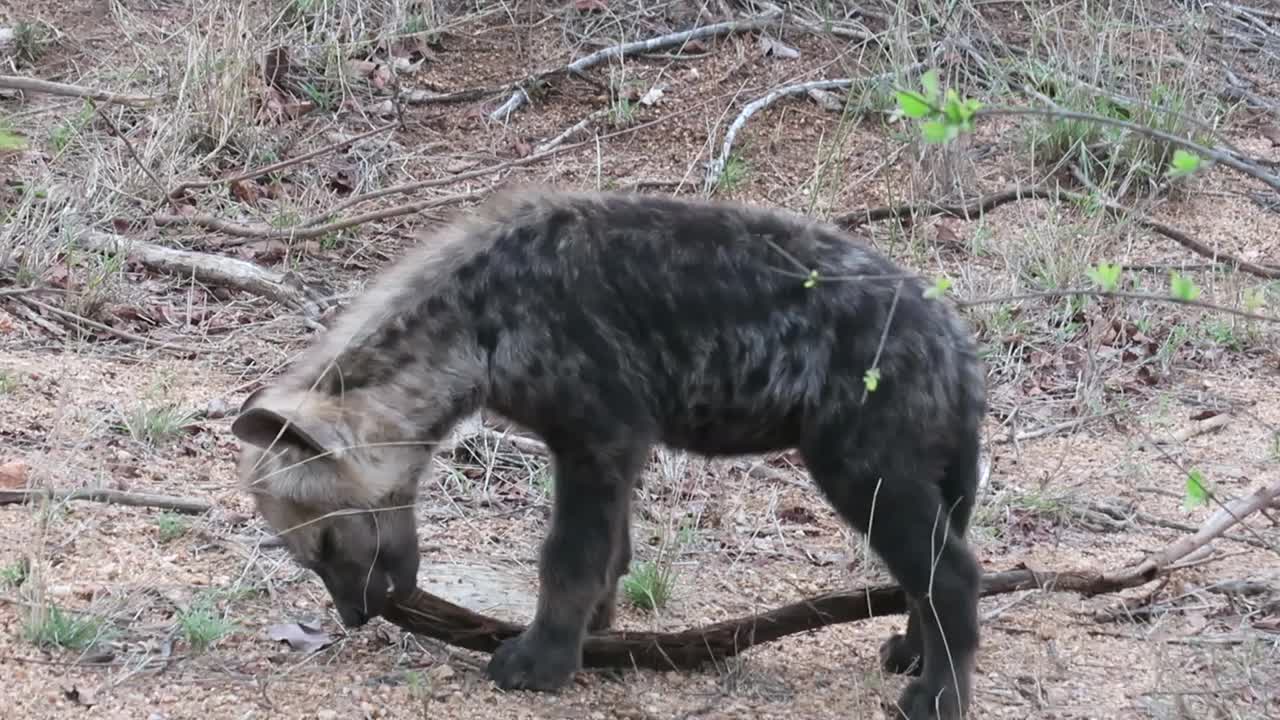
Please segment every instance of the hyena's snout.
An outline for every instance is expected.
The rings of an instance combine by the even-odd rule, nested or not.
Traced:
[[[352,628],[361,626],[384,611],[389,600],[406,598],[416,586],[420,560],[417,550],[416,533],[411,533],[406,537],[389,537],[385,534],[353,538],[351,533],[325,533],[333,539],[324,541],[320,559],[311,566],[323,582],[344,625]]]

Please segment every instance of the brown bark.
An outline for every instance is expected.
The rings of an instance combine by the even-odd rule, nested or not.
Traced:
[[[687,669],[735,655],[753,646],[820,627],[906,612],[906,596],[897,585],[881,585],[816,596],[760,614],[741,617],[698,628],[675,632],[615,631],[590,636],[583,647],[584,668],[643,668],[659,670]],[[524,626],[480,614],[418,589],[403,603],[389,603],[384,618],[408,631],[431,637],[455,646],[483,652],[493,652],[503,640],[519,635]],[[1113,592],[1147,583],[1161,574],[1154,570],[1114,574],[1069,571],[1038,573],[1027,568],[987,575],[983,580],[981,595],[990,596],[1030,589],[1068,591],[1088,596]]]
[[[770,611],[676,632],[614,631],[588,637],[583,650],[583,667],[593,668],[690,669],[707,662],[731,657],[755,645],[820,627],[906,612],[906,595],[897,585],[882,585],[820,595]],[[1280,495],[1280,480],[1221,506],[1194,534],[1187,535],[1134,565],[1112,572],[1080,571],[1037,572],[1025,567],[984,576],[980,592],[983,597],[1034,589],[1076,593],[1088,597],[1138,587],[1170,572],[1178,561],[1205,546],[1247,516],[1264,508]],[[516,636],[525,628],[521,625],[485,616],[418,589],[402,603],[390,602],[383,617],[402,628],[467,649],[492,653],[503,640]]]

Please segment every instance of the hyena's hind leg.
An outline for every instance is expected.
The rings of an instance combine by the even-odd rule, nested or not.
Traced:
[[[941,489],[943,499],[950,511],[950,526],[956,537],[965,538],[970,523],[978,484],[979,432],[975,429],[964,437],[960,451],[956,452],[944,472]],[[912,602],[905,634],[892,634],[881,646],[879,655],[882,667],[885,671],[898,674],[917,675],[921,674],[924,648],[924,639],[921,612],[932,613],[932,608]]]
[[[900,440],[860,444],[861,448],[821,447],[809,446],[802,451],[805,463],[814,479],[843,518],[864,534],[917,609],[923,661],[920,676],[910,681],[898,700],[899,710],[908,720],[957,719],[967,712],[972,671],[978,643],[977,605],[980,568],[963,539],[948,527],[948,507],[937,484],[931,481],[926,457]],[[875,448],[874,457],[869,457],[868,448]]]
[[[539,572],[540,585],[536,614],[531,624],[521,635],[504,642],[492,656],[487,673],[501,689],[555,690],[566,684],[580,667],[582,644],[590,622],[606,601],[612,611],[611,582],[615,588],[624,531],[627,527],[632,489],[650,448],[629,437],[612,442],[589,442],[584,438],[574,438],[573,445],[550,442],[555,470],[552,522],[542,548]]]

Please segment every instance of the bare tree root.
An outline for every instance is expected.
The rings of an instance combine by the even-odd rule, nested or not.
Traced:
[[[79,500],[84,500],[126,506],[159,508],[187,514],[203,514],[210,511],[212,507],[209,503],[189,498],[153,494],[131,493],[108,489],[84,489],[66,490],[44,489],[0,489],[0,505],[29,503],[44,499],[57,502]]]
[[[78,97],[100,102],[139,106],[151,106],[161,101],[159,97],[126,95],[74,85],[18,76],[0,76],[0,89],[10,89],[28,92],[34,92],[69,97]]]
[[[554,70],[537,74],[519,84],[509,98],[489,115],[490,121],[501,122],[507,120],[511,114],[528,102],[529,97],[523,86],[534,84],[552,76],[564,74],[580,74],[587,69],[610,59],[651,52],[686,43],[690,41],[722,35],[747,32],[761,28],[780,17],[782,12],[776,8],[760,15],[742,20],[729,21],[643,40],[625,43],[600,50]]]
[[[276,273],[249,262],[234,258],[169,248],[103,233],[87,232],[78,237],[79,244],[87,249],[102,253],[127,253],[130,258],[153,270],[186,279],[192,278],[208,284],[244,291],[277,302],[300,312],[310,320],[317,321],[325,311],[320,299],[312,296],[311,290],[292,272]]]
[[[678,632],[613,631],[590,636],[584,645],[583,666],[598,668],[688,669],[738,654],[751,646],[822,627],[908,611],[905,592],[897,585],[881,585],[817,596],[763,613]],[[1112,572],[1076,571],[1037,572],[1026,567],[984,576],[980,592],[983,597],[1035,589],[1074,593],[1088,597],[1141,586],[1174,571],[1173,564],[1200,550],[1250,514],[1261,511],[1280,496],[1280,480],[1225,505],[1195,532],[1148,556],[1138,564]],[[471,650],[492,653],[502,641],[516,636],[524,630],[524,626],[482,615],[416,588],[406,600],[390,602],[383,617],[404,629]]]

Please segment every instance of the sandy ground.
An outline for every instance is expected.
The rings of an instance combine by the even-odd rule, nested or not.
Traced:
[[[101,317],[132,333],[203,348],[199,357],[183,358],[104,334],[84,336],[48,314],[0,296],[0,463],[23,462],[31,484],[63,489],[95,487],[197,498],[213,508],[199,517],[90,502],[0,506],[0,572],[35,561],[22,584],[0,584],[0,714],[7,718],[697,718],[873,718],[905,682],[877,670],[876,648],[904,618],[879,618],[788,637],[701,672],[582,673],[573,687],[555,695],[497,692],[483,676],[484,656],[408,635],[382,620],[345,634],[319,581],[275,548],[234,483],[235,442],[224,413],[304,346],[309,334],[297,316],[261,300],[162,276],[128,263],[115,276]],[[1271,327],[1170,306],[1099,301],[1065,321],[1061,303],[1035,301],[969,308],[991,364],[990,475],[972,535],[984,568],[1116,570],[1181,537],[1208,517],[1213,508],[1183,509],[1184,468],[1196,468],[1224,499],[1245,494],[1280,476],[1280,335]],[[1163,583],[1095,598],[1039,591],[986,598],[974,718],[1280,717],[1280,526],[1272,511]],[[888,579],[796,470],[749,476],[741,463],[667,455],[651,464],[634,521],[637,561],[675,552],[672,598],[655,613],[622,602],[621,627],[674,630],[767,609],[810,595]],[[524,183],[696,192],[708,154],[741,104],[782,83],[847,74],[859,57],[831,37],[787,36],[799,59],[762,57],[755,39],[706,43],[694,59],[647,58],[626,64],[627,79],[642,89],[666,86],[659,104],[637,106],[632,130],[530,165],[428,193]],[[536,591],[535,557],[549,511],[545,458],[473,439],[439,461],[419,505],[422,585],[483,612],[527,621]],[[1037,201],[1006,205],[980,220],[930,219],[905,228],[873,227],[859,234],[924,273],[948,272],[963,298],[1023,289],[1034,272],[1082,253],[1136,265],[1202,262],[1176,244],[1133,226],[1110,223],[1065,204]],[[808,100],[780,103],[756,115],[736,143],[748,170],[723,196],[823,214],[910,198],[928,173],[904,149],[905,130],[870,119],[848,125]],[[497,101],[408,107],[409,124],[390,145],[370,145],[290,171],[283,190],[290,202],[338,176],[388,184],[511,161],[610,102],[604,88],[569,80],[505,127],[480,120]],[[182,34],[199,9],[182,2],[117,10],[36,6],[30,11],[64,35],[27,73],[68,81],[118,78],[109,61],[147,68],[136,45]],[[528,25],[493,16],[456,27],[405,82],[435,92],[490,85],[568,57],[559,22]],[[318,242],[286,260],[264,246],[229,246],[220,234],[190,229],[129,229],[137,238],[247,258],[347,293],[449,209],[363,228],[330,247]],[[1280,263],[1280,217],[1240,193],[1262,187],[1216,172],[1189,192],[1146,209],[1210,245],[1257,263]],[[978,188],[996,191],[1027,172],[1023,146],[1009,124],[993,119],[968,140]],[[22,131],[38,137],[78,111],[78,101],[35,95],[0,102]],[[133,411],[165,405],[196,413],[176,436],[150,444],[121,427]],[[79,648],[35,643],[32,617],[52,604],[88,620]],[[1206,298],[1234,305],[1251,289],[1280,307],[1280,286],[1237,274],[1198,273]],[[84,148],[64,158],[47,151],[2,159],[22,177],[45,168],[73,179],[88,160]],[[185,616],[207,600],[226,629],[209,648],[194,648]],[[271,638],[273,626],[312,622],[334,642],[314,653]],[[1245,154],[1280,161],[1263,122],[1241,122],[1230,137]],[[242,221],[262,221],[221,194],[202,197],[199,209]],[[85,294],[85,267],[55,260],[44,276]],[[1207,415],[1226,412],[1226,426],[1182,440],[1170,439]],[[1116,414],[1010,443],[1013,434],[1112,411]],[[347,107],[342,119],[350,135],[379,123]],[[814,183],[818,156],[835,163],[835,182]],[[124,193],[157,194],[136,171]],[[302,138],[328,125],[268,129]],[[1129,514],[1101,523],[1098,506],[1123,507]],[[1243,581],[1255,592],[1228,594],[1218,585]],[[1162,271],[1139,277],[1162,293]],[[97,146],[120,150],[100,127]],[[0,10],[0,27],[21,12]]]

